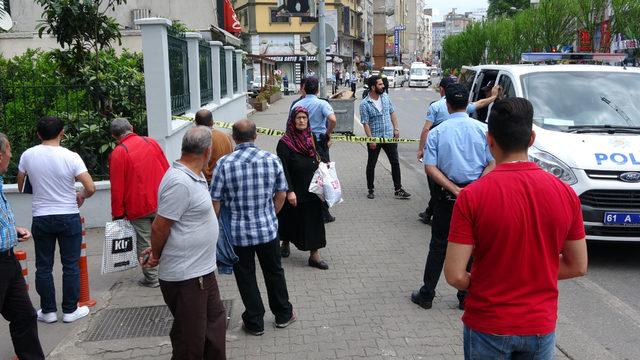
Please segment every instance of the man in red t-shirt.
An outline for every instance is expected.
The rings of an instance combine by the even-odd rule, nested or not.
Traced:
[[[158,205],[158,191],[159,185],[169,166],[167,159],[158,143],[152,138],[139,136],[133,132],[133,127],[126,118],[116,118],[110,124],[111,135],[119,141],[111,154],[109,160],[109,169],[111,188],[111,206],[113,219],[126,219],[130,221],[136,232],[138,257],[150,245],[151,225],[155,217]],[[155,288],[159,286],[157,268],[142,268],[144,277],[138,282],[142,286]]]
[[[468,290],[463,318],[465,359],[486,359],[509,358],[513,355],[526,356],[536,354],[536,359],[554,359],[558,293],[557,281],[584,275],[587,270],[587,251],[580,202],[572,188],[528,160],[527,149],[534,143],[535,135],[532,129],[533,108],[530,102],[521,98],[509,98],[494,103],[488,122],[488,144],[497,164],[494,170],[464,189],[456,200],[451,223],[444,270],[447,282],[459,290]],[[473,254],[474,260],[470,274],[466,270],[467,262]]]

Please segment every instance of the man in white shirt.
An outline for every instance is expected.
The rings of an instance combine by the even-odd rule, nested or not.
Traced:
[[[26,150],[21,156],[18,168],[18,187],[22,192],[27,175],[32,186],[33,192],[32,212],[33,216],[32,227],[36,256],[36,289],[41,299],[41,309],[37,313],[37,320],[47,323],[57,322],[57,312],[54,282],[52,274],[56,241],[60,249],[60,256],[63,267],[63,295],[62,299],[63,321],[67,323],[72,322],[89,314],[88,306],[77,306],[80,290],[80,272],[78,263],[82,238],[82,229],[80,220],[79,209],[83,202],[95,192],[95,186],[83,161],[78,154],[61,146],[60,142],[64,134],[64,123],[56,117],[47,116],[40,119],[37,124],[37,133],[42,143]],[[75,185],[76,180],[83,185],[82,191],[76,192]]]

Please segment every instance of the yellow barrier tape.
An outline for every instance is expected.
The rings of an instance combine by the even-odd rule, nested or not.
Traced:
[[[416,139],[388,138],[372,137],[361,136],[341,135],[333,134],[331,137],[332,141],[336,141],[356,143],[415,143],[420,141]],[[282,130],[259,127],[255,127],[258,134],[273,136],[282,136],[285,132]],[[214,127],[227,129],[231,129],[233,124],[231,123],[219,121],[214,121]],[[173,119],[178,119],[190,121],[194,119],[186,116],[173,116]]]

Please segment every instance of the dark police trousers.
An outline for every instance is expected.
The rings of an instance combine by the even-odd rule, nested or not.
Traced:
[[[433,209],[432,236],[427,257],[423,279],[423,285],[420,289],[420,296],[423,301],[432,301],[435,296],[435,289],[439,280],[443,267],[447,248],[450,225],[455,199],[452,194],[436,185],[437,191],[432,194],[434,200]],[[463,302],[466,295],[466,291],[458,291],[457,296],[459,301]],[[470,271],[471,260],[467,267],[467,271]]]
[[[12,251],[9,253],[0,255],[0,312],[5,319],[9,322],[9,328],[15,352],[19,359],[45,359],[38,336],[37,319],[36,312],[32,305],[28,293],[25,281],[23,277],[20,265]]]

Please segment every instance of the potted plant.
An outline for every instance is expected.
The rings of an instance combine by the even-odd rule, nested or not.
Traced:
[[[269,89],[269,104],[272,104],[282,98],[282,93],[280,87],[276,85],[272,85]]]
[[[265,91],[261,91],[253,100],[252,105],[257,111],[265,111],[268,107],[267,103],[268,95]]]

